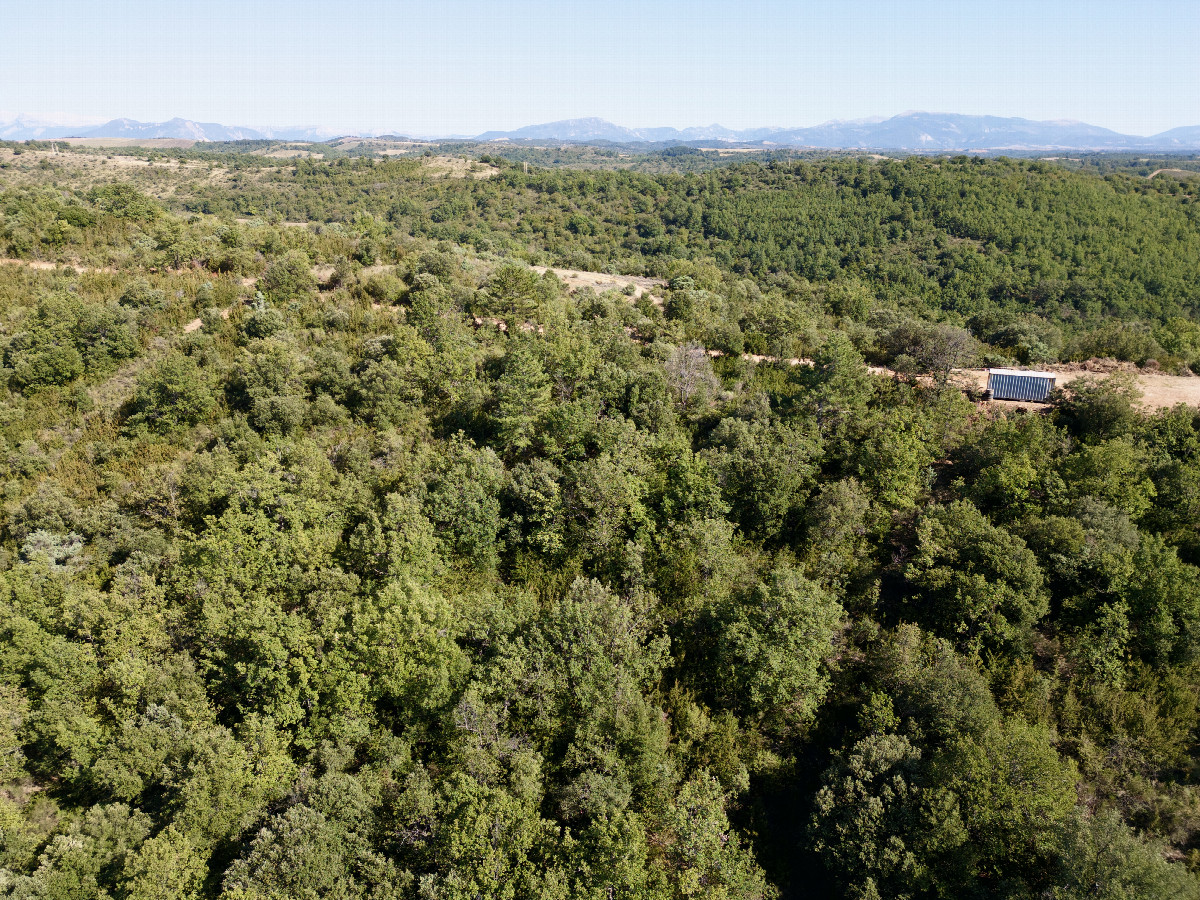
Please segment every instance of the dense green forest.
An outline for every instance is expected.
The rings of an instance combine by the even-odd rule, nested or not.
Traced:
[[[902,317],[967,328],[992,349],[990,358],[1031,363],[1098,356],[1157,363],[1169,371],[1184,371],[1200,358],[1197,305],[1200,294],[1200,208],[1195,177],[1078,174],[1045,162],[972,158],[845,159],[737,164],[694,174],[532,168],[486,154],[473,164],[487,177],[453,178],[432,176],[423,157],[393,159],[285,160],[218,154],[220,178],[193,162],[171,170],[158,165],[132,171],[139,178],[172,177],[156,186],[165,203],[184,218],[167,238],[138,248],[142,263],[176,265],[188,260],[211,269],[249,274],[261,267],[262,246],[213,246],[211,226],[185,227],[188,214],[245,221],[318,223],[315,235],[279,238],[260,228],[258,240],[281,240],[333,262],[338,255],[366,265],[395,261],[391,246],[413,236],[463,245],[479,253],[579,269],[689,278],[709,292],[727,276],[741,276],[780,301],[818,307],[863,344]],[[59,184],[70,170],[45,158],[23,193],[6,196],[7,255],[28,256],[39,243],[53,245],[51,256],[105,262],[130,255],[70,222],[89,201],[84,190],[65,196],[36,188]]]
[[[74,170],[67,158],[0,158],[0,376],[4,516],[0,542],[0,894],[16,898],[463,898],[1200,898],[1200,409],[1140,410],[1132,380],[1078,381],[1043,414],[973,402],[943,376],[971,360],[1038,364],[1102,354],[1182,372],[1200,364],[1200,222],[1193,181],[1071,171],[1036,162],[959,159],[784,161],[663,174],[531,167],[488,156],[489,177],[431,177],[422,159],[264,161]],[[659,276],[652,290],[574,291],[529,263]]]

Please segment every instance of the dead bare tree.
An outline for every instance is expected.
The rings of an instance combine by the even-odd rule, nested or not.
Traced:
[[[717,390],[719,383],[713,371],[711,359],[705,348],[697,343],[690,343],[675,348],[665,364],[668,380],[681,407],[686,408],[691,400],[699,396],[705,396]]]

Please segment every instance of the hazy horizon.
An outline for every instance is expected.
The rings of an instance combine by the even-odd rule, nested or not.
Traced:
[[[0,11],[7,47],[0,68],[0,119],[27,116],[83,125],[123,117],[150,123],[179,118],[249,127],[305,126],[357,132],[402,130],[414,134],[474,134],[572,118],[598,117],[627,127],[805,127],[830,121],[882,117],[909,110],[1086,122],[1126,134],[1147,136],[1200,122],[1200,98],[1178,87],[1200,81],[1200,58],[1189,45],[1200,7],[1180,0],[1150,0],[1130,18],[1127,4],[1098,0],[1081,17],[1078,4],[1022,0],[994,7],[939,0],[786,3],[764,0],[742,3],[618,0],[601,8],[533,0],[452,0],[439,4],[347,0],[335,8],[309,0],[239,4],[227,0],[169,8],[144,0],[97,4],[71,0],[8,0]]]
[[[478,131],[455,133],[431,133],[396,125],[338,129],[319,122],[257,122],[211,121],[185,115],[178,115],[156,120],[135,119],[129,116],[56,118],[52,115],[0,110],[0,125],[20,120],[49,127],[91,129],[116,121],[129,121],[144,125],[159,124],[174,120],[270,132],[308,131],[326,136],[353,135],[366,137],[390,134],[421,139],[467,139],[486,134],[512,132],[528,127],[551,125],[561,122],[601,121],[633,131],[646,131],[662,128],[674,128],[679,131],[690,129],[725,128],[737,132],[764,129],[787,131],[822,127],[828,125],[848,125],[884,122],[909,115],[949,116],[972,115],[939,110],[906,110],[890,115],[827,119],[821,122],[797,124],[764,123],[737,129],[716,121],[678,126],[665,126],[657,124],[634,125],[597,116],[582,115],[553,120],[544,119],[525,123],[511,128],[485,128]],[[1034,120],[1024,116],[1014,116],[1009,118],[1051,124],[1075,124],[1093,126],[1097,123],[1076,119]],[[1182,122],[1151,134],[1115,132],[1127,137],[1150,138],[1177,128],[1196,126],[1198,122]]]

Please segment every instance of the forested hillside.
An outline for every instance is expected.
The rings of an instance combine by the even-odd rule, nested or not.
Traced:
[[[1195,296],[1198,210],[1189,181],[1148,181],[1127,176],[1085,177],[1038,162],[994,162],[964,157],[951,160],[858,161],[737,166],[693,176],[547,170],[526,175],[515,169],[493,179],[426,181],[414,195],[382,189],[418,180],[418,161],[303,162],[239,179],[229,188],[199,189],[184,207],[210,213],[276,214],[287,220],[348,221],[361,212],[380,216],[431,237],[550,255],[581,270],[615,265],[621,272],[667,274],[671,259],[709,257],[721,268],[760,277],[783,274],[815,280],[851,279],[868,283],[872,292],[889,301],[968,315],[990,307],[1045,311],[1065,320],[1115,314],[1160,320],[1175,314]],[[1141,251],[1155,247],[1153,262]]]
[[[343,251],[366,266],[388,258],[385,245],[411,235],[543,264],[667,277],[683,275],[714,283],[726,275],[747,277],[777,296],[816,303],[848,329],[879,327],[896,314],[968,328],[1002,357],[1029,363],[1103,356],[1143,363],[1151,359],[1176,372],[1200,358],[1200,335],[1195,324],[1200,293],[1200,205],[1195,197],[1198,181],[1181,170],[1150,179],[1125,174],[1090,175],[1035,161],[954,159],[783,161],[728,166],[701,174],[660,174],[562,169],[531,170],[486,154],[472,165],[473,178],[443,177],[421,157],[394,159],[285,160],[215,154],[218,177],[192,163],[131,170],[179,213],[328,224],[345,236]],[[25,256],[39,239],[58,245],[57,255],[105,260],[109,252],[70,233],[71,201],[43,193],[43,201],[8,199],[8,254]],[[188,259],[213,268],[212,248],[197,244],[184,229],[141,255],[174,264]],[[73,171],[54,157],[24,170],[24,182],[58,184]],[[248,273],[253,267],[244,254],[228,253],[215,266]],[[66,203],[68,221],[55,210]]]
[[[1200,576],[1200,409],[1140,412],[1129,381],[1079,382],[1044,414],[974,402],[944,380],[951,366],[985,360],[1022,365],[1104,354],[1184,373],[1200,362],[1200,216],[1188,182],[1071,172],[1037,163],[957,159],[740,165],[695,175],[532,169],[488,158],[489,177],[432,177],[419,159],[104,170],[108,173],[0,159],[0,330],[4,515],[0,543],[0,893],[16,898],[774,898],[1200,898]],[[650,293],[574,291],[530,262],[665,278]],[[895,376],[870,374],[866,360],[889,362]]]

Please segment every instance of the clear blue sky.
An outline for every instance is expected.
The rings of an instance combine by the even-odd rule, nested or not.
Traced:
[[[174,116],[242,125],[312,124],[344,129],[392,129],[425,134],[471,133],[572,117],[599,116],[628,126],[724,124],[731,127],[812,125],[829,119],[889,115],[909,109],[1081,120],[1140,135],[1200,122],[1199,0],[908,0],[745,0],[741,2],[592,0],[583,3],[512,0],[228,2],[224,0],[0,0],[0,119],[21,113],[76,119],[125,116],[153,122]]]

